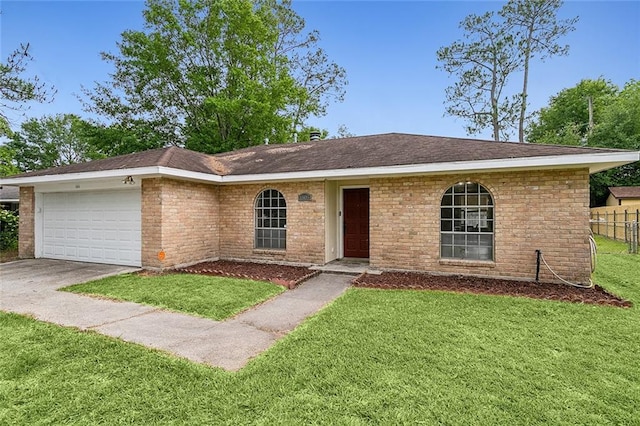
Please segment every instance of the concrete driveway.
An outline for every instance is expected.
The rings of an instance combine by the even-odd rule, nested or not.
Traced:
[[[58,289],[72,284],[81,283],[109,276],[139,270],[131,267],[46,259],[31,259],[0,264],[0,310],[28,315],[41,320],[84,329],[89,328],[99,322],[129,316],[132,308],[139,311],[139,304],[116,304],[112,302],[74,295],[74,294],[56,291]],[[131,305],[122,306],[114,310],[114,305]]]
[[[269,347],[308,317],[341,295],[350,286],[351,276],[324,273],[311,279],[295,289],[286,292],[234,317],[222,322],[187,315],[129,302],[120,302],[57,291],[60,287],[136,270],[129,267],[40,259],[0,264],[0,310],[28,315],[40,320],[96,332],[165,351],[198,362],[231,370],[236,370],[242,367],[252,358]]]
[[[88,263],[48,259],[29,259],[6,263],[0,263],[0,283],[3,288],[8,285],[26,288],[44,288],[53,290],[73,284],[81,283],[109,276],[138,270],[138,268],[123,266]]]

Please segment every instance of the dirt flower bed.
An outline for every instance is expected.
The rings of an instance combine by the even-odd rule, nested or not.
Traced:
[[[482,278],[465,276],[444,276],[421,273],[399,272],[384,272],[380,275],[362,274],[354,280],[353,285],[359,287],[391,289],[405,289],[438,290],[484,294],[518,296],[549,300],[617,306],[622,307],[631,307],[632,303],[607,292],[601,287],[597,285],[589,289],[582,289],[562,284],[537,283],[533,282]]]
[[[220,260],[218,261],[201,263],[176,270],[179,272],[232,277],[264,281],[268,281],[285,287],[291,289],[306,280],[318,274],[320,271],[313,271],[305,267],[259,263],[230,261]]]

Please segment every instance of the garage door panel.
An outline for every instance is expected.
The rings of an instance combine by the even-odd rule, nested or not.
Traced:
[[[141,262],[140,256],[141,248],[141,206],[139,189],[125,191],[109,191],[43,194],[43,256],[71,260],[139,266]]]
[[[78,246],[77,255],[79,259],[85,260],[90,258],[90,247],[86,246]]]

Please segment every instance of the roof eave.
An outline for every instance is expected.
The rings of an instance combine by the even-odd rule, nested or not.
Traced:
[[[317,170],[309,171],[260,174],[228,175],[222,177],[221,181],[226,184],[239,183],[268,182],[287,180],[333,180],[369,177],[386,177],[416,175],[443,174],[466,172],[490,172],[539,169],[588,168],[590,174],[627,164],[640,160],[640,152],[616,152],[612,153],[583,154],[568,156],[566,155],[503,159],[421,164],[343,169]]]
[[[221,176],[210,174],[166,167],[162,166],[150,166],[146,167],[133,168],[64,174],[57,174],[38,176],[30,176],[11,178],[12,177],[0,178],[0,185],[13,186],[17,186],[48,183],[61,183],[78,181],[93,180],[118,177],[134,176],[139,178],[144,177],[163,176],[180,178],[188,180],[192,180],[210,182],[221,182]]]
[[[593,153],[567,156],[567,155],[468,161],[356,168],[320,170],[258,174],[226,175],[222,176],[218,175],[159,166],[109,170],[66,174],[0,178],[0,185],[19,186],[46,183],[59,183],[129,176],[142,177],[162,176],[211,183],[244,183],[301,180],[331,180],[368,177],[385,177],[428,174],[440,174],[466,172],[481,172],[542,169],[575,168],[581,167],[588,168],[590,173],[594,173],[640,160],[640,152],[627,151],[621,152]]]

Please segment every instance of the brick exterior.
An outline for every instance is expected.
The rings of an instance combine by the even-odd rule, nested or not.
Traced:
[[[166,268],[219,257],[219,238],[218,225],[219,217],[218,186],[161,178],[142,179],[142,266],[153,268]],[[164,260],[160,260],[158,254],[162,251],[165,255]]]
[[[371,253],[370,262],[373,267],[419,270],[447,273],[480,275],[530,279],[535,278],[536,260],[535,250],[539,248],[553,269],[565,279],[583,283],[590,279],[589,230],[589,196],[588,169],[566,170],[449,175],[422,177],[372,179],[370,183],[371,199]],[[443,193],[452,185],[460,181],[472,181],[480,183],[492,193],[495,207],[494,248],[495,262],[440,260],[439,252],[440,230],[440,203]],[[554,278],[542,267],[540,279],[546,281]]]
[[[320,264],[324,264],[325,224],[325,194],[323,182],[297,182],[295,183],[280,183],[268,185],[237,185],[220,187],[220,258],[251,259]],[[275,189],[282,193],[287,203],[287,227],[286,250],[254,250],[254,206],[257,195],[265,189]],[[298,201],[299,193],[311,193],[312,201],[302,202]]]
[[[35,228],[35,193],[33,187],[20,187],[19,222],[19,258],[33,258],[35,253],[35,236],[34,232]]]
[[[547,260],[560,276],[571,281],[585,283],[590,278],[589,231],[589,175],[587,169],[545,171],[521,171],[370,179],[370,263],[372,267],[529,279],[535,278],[536,260],[535,250],[540,249]],[[142,179],[142,266],[152,268],[167,268],[213,258],[219,258],[321,264],[325,263],[325,196],[333,197],[334,191],[325,192],[325,182],[296,182],[264,184],[215,185],[161,178]],[[494,262],[486,262],[440,259],[440,204],[444,191],[459,181],[477,181],[490,191],[494,200]],[[281,192],[287,201],[287,250],[259,250],[254,248],[254,205],[256,197],[263,189],[275,189]],[[34,233],[35,197],[33,187],[21,187],[20,192],[20,232],[19,253],[21,257],[34,257]],[[552,276],[543,266],[540,278],[545,281],[554,280]],[[300,193],[311,193],[311,202],[297,201]],[[164,261],[157,258],[160,251],[165,253]],[[329,205],[338,205],[332,198]]]

